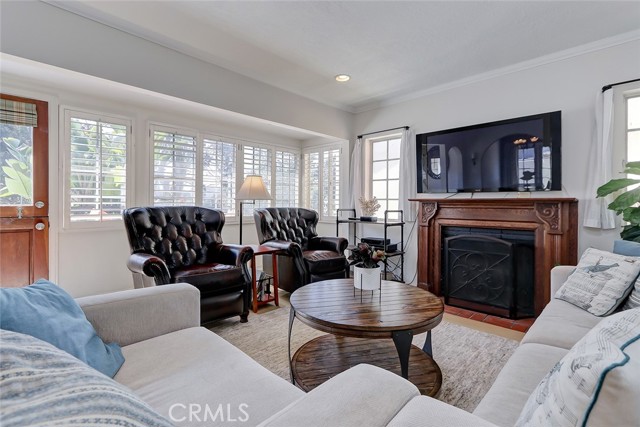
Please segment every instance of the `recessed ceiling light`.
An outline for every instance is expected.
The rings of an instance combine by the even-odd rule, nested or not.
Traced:
[[[335,80],[339,82],[345,82],[349,81],[351,77],[349,75],[343,74],[339,74],[335,76]]]

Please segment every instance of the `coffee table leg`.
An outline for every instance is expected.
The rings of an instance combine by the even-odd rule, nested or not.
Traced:
[[[291,336],[292,328],[295,317],[295,311],[293,307],[291,307],[290,310],[289,320],[288,335],[288,356],[291,382],[295,385],[295,380],[292,367],[291,350]]]
[[[428,331],[427,334],[422,350],[427,354],[432,357],[433,357],[432,347],[431,332],[432,331]]]
[[[401,368],[401,376],[406,379],[408,379],[408,370],[409,358],[413,334],[411,330],[407,330],[405,331],[397,331],[392,333],[393,340],[399,357]]]

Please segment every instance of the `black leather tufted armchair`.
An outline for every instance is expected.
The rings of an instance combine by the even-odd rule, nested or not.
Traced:
[[[279,288],[292,292],[298,288],[312,282],[347,277],[348,265],[344,253],[348,243],[347,239],[340,237],[318,237],[316,229],[319,217],[317,211],[301,208],[289,207],[291,208],[263,208],[254,210],[254,218],[260,244],[278,248],[282,250],[282,255],[278,255]],[[272,263],[264,261],[266,270]]]
[[[201,320],[203,324],[218,319],[240,314],[241,322],[246,322],[248,317],[251,283],[247,262],[251,259],[253,252],[249,246],[226,245],[222,242],[221,231],[225,223],[224,213],[218,210],[191,206],[180,207],[142,207],[126,209],[123,216],[131,250],[128,267],[133,272],[135,287],[141,287],[180,282],[186,282],[197,287],[201,294]]]

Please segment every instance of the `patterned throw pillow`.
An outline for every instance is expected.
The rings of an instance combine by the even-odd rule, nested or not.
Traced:
[[[631,241],[617,240],[614,243],[613,253],[618,254],[640,257],[640,243]],[[640,307],[640,276],[635,282],[635,284],[631,293],[624,304],[622,309],[625,310],[633,308]]]
[[[596,316],[606,316],[614,312],[618,306],[630,293],[634,282],[640,272],[640,258],[615,254],[589,247],[584,253],[580,260],[576,269],[557,292],[555,298],[566,301],[583,309]]]
[[[636,426],[640,417],[640,406],[637,401],[640,391],[640,309],[633,309],[618,313],[603,320],[584,336],[556,365],[545,377],[530,396],[516,424],[517,427],[536,426]]]
[[[4,330],[0,330],[0,364],[1,368],[0,381],[0,418],[2,427],[71,425],[78,426],[156,426],[163,427],[173,425],[134,395],[131,391],[72,356],[48,343],[28,335]]]

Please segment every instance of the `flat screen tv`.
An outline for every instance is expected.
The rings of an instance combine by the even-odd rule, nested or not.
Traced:
[[[455,192],[479,192],[544,191],[561,190],[561,111],[556,111],[511,119],[416,135],[417,151],[417,193]]]

